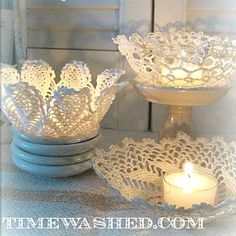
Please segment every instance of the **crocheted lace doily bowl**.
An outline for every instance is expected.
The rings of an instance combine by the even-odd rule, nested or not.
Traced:
[[[73,137],[78,138],[88,136],[99,131],[100,123],[115,98],[115,93],[126,85],[127,81],[118,82],[124,71],[117,69],[108,69],[97,76],[95,88],[92,82],[92,78],[88,67],[85,63],[78,61],[73,61],[65,65],[62,69],[59,82],[56,82],[55,72],[47,62],[40,60],[25,61],[21,69],[20,74],[13,66],[7,65],[1,65],[0,78],[1,76],[1,98],[2,96],[1,108],[14,127],[22,133],[26,135],[35,137],[56,138]]]
[[[175,139],[163,139],[157,144],[155,140],[147,139],[137,142],[129,138],[124,139],[121,146],[111,146],[108,151],[102,150],[97,150],[96,157],[94,161],[94,168],[96,172],[111,188],[117,192],[119,196],[135,204],[146,207],[155,212],[156,216],[196,218],[201,217],[209,220],[227,215],[236,213],[236,142],[227,143],[222,137],[215,137],[211,139],[204,138],[200,138],[193,140],[184,133],[179,133]],[[163,203],[163,174],[181,170],[186,161],[191,162],[198,171],[214,175],[218,182],[216,202],[214,206],[202,203],[198,205],[193,205],[190,209],[181,208]]]
[[[139,83],[150,85],[179,88],[194,88],[227,86],[230,82],[231,77],[236,65],[236,40],[231,40],[227,38],[222,38],[215,36],[209,36],[201,32],[190,32],[182,31],[170,32],[160,32],[150,33],[143,37],[135,33],[128,38],[124,35],[120,35],[113,39],[114,43],[118,44],[118,48],[121,54],[125,56],[128,62],[137,75],[135,79]]]

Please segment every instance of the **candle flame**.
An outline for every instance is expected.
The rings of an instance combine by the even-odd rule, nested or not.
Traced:
[[[184,170],[185,174],[188,178],[191,178],[193,170],[193,167],[191,163],[190,162],[186,162],[184,166]]]
[[[184,166],[185,181],[184,186],[184,192],[186,193],[190,193],[192,192],[191,179],[192,173],[193,171],[193,167],[191,163],[190,162],[186,162]]]

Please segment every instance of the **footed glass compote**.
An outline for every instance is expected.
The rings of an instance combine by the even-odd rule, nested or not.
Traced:
[[[6,65],[2,65],[1,70],[1,107],[4,113],[10,121],[12,125],[14,135],[12,143],[12,158],[14,163],[20,168],[28,172],[35,174],[53,177],[62,177],[76,175],[92,167],[92,159],[94,155],[94,151],[99,139],[99,131],[100,123],[115,98],[115,93],[120,89],[126,85],[125,81],[117,82],[124,73],[122,70],[116,69],[104,70],[97,78],[97,83],[96,87],[93,86],[90,72],[88,67],[85,63],[77,61],[73,61],[65,65],[61,71],[60,82],[56,83],[54,70],[47,63],[41,60],[27,61],[24,63],[20,73],[12,66]]]
[[[155,103],[168,105],[168,114],[161,131],[160,137],[175,137],[178,130],[185,132],[194,137],[194,127],[192,117],[192,106],[198,106],[210,104],[216,102],[227,93],[230,87],[230,79],[236,64],[236,41],[209,36],[201,32],[191,32],[179,31],[177,32],[162,32],[150,33],[144,37],[137,34],[132,34],[128,39],[122,34],[113,40],[118,46],[119,50],[127,59],[130,65],[137,75],[133,80],[133,84],[142,95],[149,101]]]

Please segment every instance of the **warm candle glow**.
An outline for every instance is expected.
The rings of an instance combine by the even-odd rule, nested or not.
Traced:
[[[192,63],[183,63],[183,65],[182,66],[177,63],[170,65],[160,66],[161,71],[161,75],[160,82],[163,86],[167,86],[171,83],[169,79],[168,78],[172,76],[173,76],[174,80],[173,82],[173,86],[177,86],[181,87],[186,85],[190,83],[188,82],[191,81],[192,85],[195,86],[199,86],[203,84],[204,84],[203,75],[203,71],[199,69],[199,66]],[[190,77],[191,74],[191,79]]]
[[[186,162],[182,172],[178,172],[167,175],[164,178],[164,200],[166,203],[173,204],[179,207],[183,206],[187,208],[191,207],[194,204],[199,204],[203,202],[213,205],[215,201],[217,181],[213,176],[209,176],[202,173],[197,173],[193,171],[193,166],[190,162]]]
[[[60,75],[60,79],[56,79],[55,73],[51,66],[46,62],[42,60],[26,60],[19,73],[14,66],[2,64],[0,69],[2,102],[1,105],[3,111],[15,128],[25,134],[35,137],[60,138],[63,137],[73,137],[77,138],[87,136],[98,132],[101,121],[111,105],[116,93],[128,83],[125,81],[119,82],[120,77],[124,74],[124,71],[117,69],[107,69],[97,76],[96,86],[93,85],[93,80],[88,65],[81,61],[73,61],[66,64],[62,69]]]
[[[224,86],[228,85],[234,70],[236,61],[235,59],[236,41],[228,39],[229,38],[224,39],[220,37],[207,35],[202,32],[172,31],[167,31],[161,32],[150,33],[143,37],[136,33],[132,35],[128,38],[124,35],[120,35],[113,39],[122,55],[126,56],[129,63],[132,68],[138,75],[135,79],[138,83],[150,84],[159,86],[179,88],[213,87]]]

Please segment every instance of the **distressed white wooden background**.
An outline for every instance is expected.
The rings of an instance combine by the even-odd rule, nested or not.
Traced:
[[[1,19],[0,24],[1,34],[1,38],[0,42],[1,46],[0,54],[1,62],[6,63],[8,63],[12,64],[13,62],[12,58],[14,53],[13,46],[14,37],[13,36],[13,19],[12,4],[8,1],[5,0],[5,1],[2,0],[0,3],[1,10],[0,19]]]
[[[131,79],[133,73],[126,61],[120,56],[116,46],[112,42],[111,38],[121,33],[130,34],[136,32],[144,34],[153,30],[157,30],[156,25],[164,27],[170,23],[182,22],[183,23],[190,22],[191,28],[197,31],[202,30],[211,34],[223,34],[236,39],[236,0],[230,0],[117,0],[69,0],[65,1],[57,0],[20,0],[20,6],[22,18],[23,44],[28,59],[43,59],[49,62],[56,70],[58,75],[62,66],[67,62],[74,59],[83,60],[89,64],[94,77],[106,68],[113,67],[119,67],[126,70],[126,78]],[[162,123],[166,114],[166,106],[153,104],[151,106],[129,86],[120,93],[103,121],[103,127],[119,129],[143,131],[150,129],[154,132],[159,132]],[[236,135],[236,82],[234,88],[219,103],[203,107],[194,108],[194,118],[197,129],[201,134],[213,134]],[[1,27],[6,30],[11,30],[11,17],[9,12],[6,17],[1,13]],[[5,43],[13,40],[9,35],[5,34]],[[5,53],[1,51],[1,56]]]

